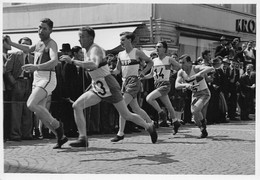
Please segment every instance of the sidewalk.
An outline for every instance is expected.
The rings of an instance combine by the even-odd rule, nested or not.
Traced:
[[[250,121],[237,121],[224,124],[208,125],[208,130],[209,136],[205,139],[198,139],[200,132],[198,128],[193,125],[188,124],[181,127],[178,134],[172,136],[172,127],[158,129],[158,142],[152,145],[149,134],[144,130],[140,133],[126,134],[123,142],[111,143],[110,140],[115,134],[105,135],[97,135],[89,136],[90,147],[88,149],[82,148],[72,148],[68,145],[70,141],[75,140],[75,138],[70,138],[68,143],[64,145],[63,149],[52,149],[55,143],[55,139],[34,140],[18,142],[8,141],[4,143],[4,175],[10,175],[18,173],[24,173],[35,174],[33,173],[70,174],[133,174],[170,175],[255,175],[255,120]]]

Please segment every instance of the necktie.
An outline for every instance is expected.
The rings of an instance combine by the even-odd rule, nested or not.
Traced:
[[[232,69],[232,72],[231,77],[232,75],[231,83],[234,83],[235,81],[236,74],[235,69]]]
[[[25,60],[25,64],[29,64],[28,55],[26,55]],[[25,77],[29,78],[30,76],[30,74],[26,72],[24,72],[24,77]]]

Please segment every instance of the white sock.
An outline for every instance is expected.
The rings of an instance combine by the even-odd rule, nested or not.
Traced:
[[[124,133],[122,132],[118,132],[117,135],[120,136],[124,136]]]

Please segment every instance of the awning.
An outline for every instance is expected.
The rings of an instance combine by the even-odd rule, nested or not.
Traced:
[[[114,48],[120,45],[120,38],[119,34],[125,31],[134,32],[134,30],[138,27],[134,26],[129,26],[131,27],[108,28],[102,29],[95,29],[95,38],[94,42],[102,47],[106,50],[109,50]],[[51,38],[53,38],[56,42],[58,46],[58,50],[61,49],[63,43],[68,43],[72,46],[70,47],[76,46],[80,46],[78,34],[78,30],[75,30],[71,31],[62,31],[54,32],[51,34]],[[39,41],[39,37],[36,31],[32,33],[31,32],[29,33],[19,33],[9,34],[9,37],[10,35],[12,41],[17,42],[18,42],[20,38],[24,37],[28,37],[32,39],[33,44],[35,44]],[[17,51],[17,49],[16,48],[12,48],[11,52]]]

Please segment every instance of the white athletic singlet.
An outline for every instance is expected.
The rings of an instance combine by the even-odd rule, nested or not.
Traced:
[[[195,90],[196,92],[201,91],[208,88],[208,86],[207,85],[204,77],[201,77],[201,79],[192,78],[192,80],[190,77],[196,74],[194,70],[194,66],[192,66],[190,74],[188,76],[186,72],[182,70],[183,72],[182,71],[183,77],[185,82],[190,84],[193,85],[199,85],[197,86],[196,86]]]
[[[131,52],[129,53],[126,52],[126,50],[119,52],[118,57],[121,63],[122,71],[122,75],[123,83],[127,77],[132,76],[138,76],[138,72],[140,67],[140,62],[136,57],[136,48],[133,48]]]
[[[167,57],[164,57],[161,61],[158,57],[153,59],[153,64],[154,62],[153,66],[154,70],[153,78],[154,76],[154,82],[157,83],[161,81],[169,81],[171,69],[170,57],[169,56],[165,56]]]
[[[103,56],[103,60],[100,65],[103,63],[104,63],[104,65],[92,71],[87,71],[84,73],[89,73],[89,74],[91,77],[93,81],[97,81],[100,78],[102,78],[110,74],[110,71],[108,65],[107,66],[106,61],[105,57],[106,57],[104,49],[97,45],[98,44],[93,43],[91,47],[90,47],[88,52],[87,53],[85,48],[81,49],[83,50],[84,57],[84,61],[91,61],[90,58],[90,53],[91,49],[95,47],[100,47],[98,48],[102,49]]]

